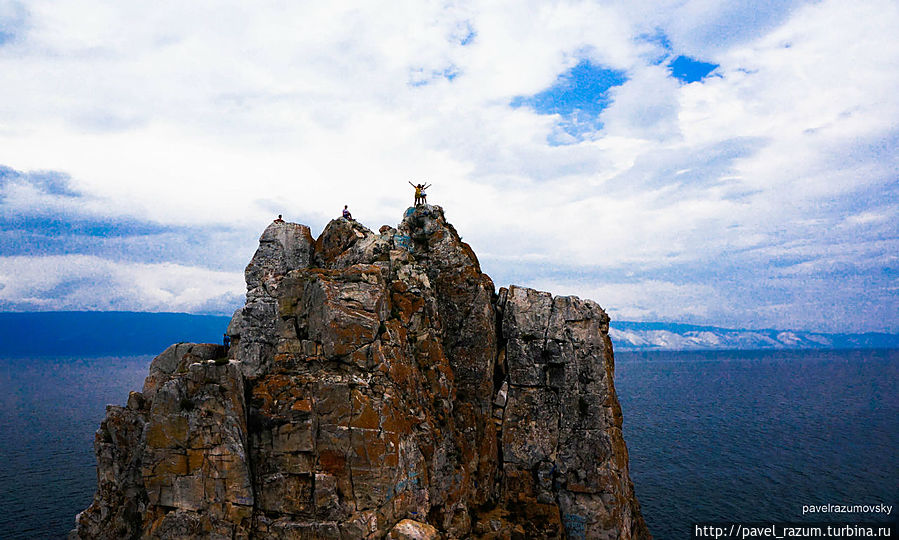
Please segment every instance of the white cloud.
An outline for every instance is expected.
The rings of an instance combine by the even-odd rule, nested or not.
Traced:
[[[119,263],[98,257],[82,255],[35,257],[0,257],[0,306],[7,310],[116,310],[182,312],[224,312],[242,303],[245,287],[242,273],[212,271],[200,268],[168,263],[158,264],[141,264]]]
[[[721,315],[719,306],[724,304],[721,294],[710,286],[698,285],[684,285],[658,280],[642,280],[634,282],[616,282],[603,284],[599,286],[574,280],[550,280],[537,280],[532,286],[542,290],[548,290],[560,295],[575,295],[583,298],[600,299],[600,303],[614,320],[656,320],[660,318],[670,318],[709,321],[716,315]]]
[[[503,274],[502,261],[529,260],[621,272],[633,267],[651,283],[668,282],[686,298],[658,286],[638,289],[596,276],[589,285],[601,302],[633,317],[716,316],[725,291],[704,289],[695,297],[685,293],[709,265],[754,265],[747,275],[759,288],[778,272],[763,258],[778,250],[815,259],[854,240],[869,254],[899,248],[886,229],[896,213],[883,199],[896,191],[899,45],[892,36],[899,23],[895,2],[722,2],[698,1],[518,3],[410,2],[359,6],[318,4],[293,5],[67,2],[6,3],[0,13],[16,24],[15,39],[0,43],[0,163],[21,170],[54,170],[67,172],[89,201],[101,201],[111,214],[172,225],[262,227],[276,214],[319,227],[348,203],[356,217],[373,228],[397,222],[412,198],[406,180],[426,178],[435,185],[429,194],[486,261],[485,271]],[[630,81],[610,93],[614,102],[601,116],[605,128],[577,143],[558,146],[558,118],[508,106],[511,98],[539,93],[583,58],[627,73]],[[656,60],[680,54],[722,64],[714,77],[682,85]],[[645,274],[690,264],[682,281]],[[646,36],[667,35],[673,50],[665,50]]]

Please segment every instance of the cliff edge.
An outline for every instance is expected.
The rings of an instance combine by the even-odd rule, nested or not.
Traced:
[[[498,290],[438,206],[422,205],[407,210],[401,224],[374,233],[353,220],[333,219],[315,241],[307,226],[276,220],[262,234],[258,250],[246,269],[247,301],[227,326],[232,346],[179,343],[154,358],[142,392],[132,392],[125,407],[111,406],[95,437],[99,484],[92,505],[77,516],[70,538],[428,538],[650,538],[628,472],[628,457],[621,430],[622,417],[613,382],[614,367],[608,317],[597,303],[514,286]]]

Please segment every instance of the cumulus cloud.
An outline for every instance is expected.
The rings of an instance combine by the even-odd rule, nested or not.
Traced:
[[[429,194],[481,256],[486,272],[531,283],[570,285],[566,291],[593,297],[621,316],[766,327],[794,316],[792,328],[839,329],[833,319],[819,315],[826,306],[843,306],[857,328],[898,330],[895,311],[897,233],[897,142],[899,45],[892,36],[899,18],[895,2],[739,2],[643,0],[636,2],[469,3],[420,2],[383,6],[200,4],[0,3],[0,163],[31,178],[5,186],[3,205],[25,215],[41,206],[119,226],[130,219],[159,228],[122,239],[67,235],[51,253],[3,251],[7,256],[92,255],[114,264],[171,262],[195,268],[195,280],[207,271],[236,272],[252,253],[255,235],[278,213],[318,230],[346,204],[370,228],[396,223],[411,199],[406,180],[427,179],[435,185]],[[542,94],[584,62],[623,74],[624,82],[609,89],[598,121],[574,136],[565,130],[571,115],[514,104]],[[673,77],[668,65],[680,55],[720,66],[710,76],[690,84]],[[41,181],[33,171],[58,171],[69,178]],[[163,245],[151,261],[136,254]],[[41,298],[68,294],[44,286]],[[758,295],[777,282],[778,296]]]
[[[243,268],[258,232],[240,225],[224,224],[201,227],[162,223],[122,213],[114,200],[83,193],[72,187],[72,180],[68,175],[55,171],[20,171],[0,165],[0,256],[27,255],[38,256],[72,254],[93,255],[124,262],[171,262],[204,266],[211,269],[236,270]]]
[[[601,303],[613,318],[623,320],[656,320],[669,317],[679,318],[694,317],[699,320],[708,321],[722,315],[722,298],[716,290],[709,286],[691,284],[685,285],[659,280],[642,280],[634,282],[613,282],[595,286],[572,280],[540,280],[535,283],[536,288],[552,291],[556,294],[582,296],[603,299]]]
[[[34,257],[0,257],[0,309],[14,311],[105,310],[152,311],[210,313],[222,313],[231,311],[243,303],[243,274],[236,272],[219,272],[169,263],[153,264],[119,263],[98,257],[79,255]]]

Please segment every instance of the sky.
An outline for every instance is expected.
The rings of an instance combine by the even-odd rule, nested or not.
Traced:
[[[440,205],[498,287],[515,284],[594,299],[615,319],[834,332],[899,331],[899,43],[897,2],[649,0],[610,2],[176,2],[0,1],[0,311],[123,310],[229,314],[244,301],[243,271],[262,231],[276,215],[311,226],[314,236],[348,204],[355,218],[373,230],[398,223],[414,197],[408,180],[432,182],[428,202]]]

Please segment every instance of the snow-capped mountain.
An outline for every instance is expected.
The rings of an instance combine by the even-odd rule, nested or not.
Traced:
[[[899,335],[880,333],[850,334],[838,334],[766,329],[762,330],[734,329],[670,323],[652,323],[621,321],[612,321],[610,334],[616,349],[624,351],[643,350],[708,350],[803,349],[899,348]]]

